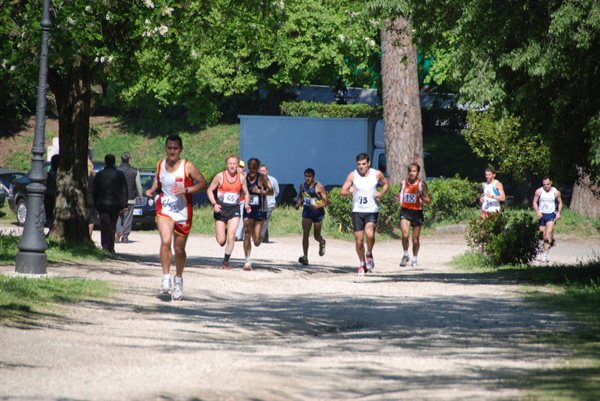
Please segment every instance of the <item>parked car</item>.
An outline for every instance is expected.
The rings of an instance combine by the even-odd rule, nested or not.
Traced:
[[[22,177],[26,175],[26,173],[22,171],[14,170],[0,167],[0,208],[4,206],[5,200],[8,196],[10,192],[10,185],[14,180]]]
[[[152,171],[146,171],[140,170],[140,176],[143,193],[143,197],[142,200],[137,199],[134,209],[133,216],[133,224],[140,224],[145,228],[155,228],[156,226],[155,220],[156,212],[155,202],[159,194],[155,194],[153,198],[147,198],[145,192],[152,187],[152,186],[156,173]]]
[[[14,180],[10,185],[9,190],[9,194],[7,197],[8,204],[13,213],[15,213],[17,217],[17,224],[23,226],[25,222],[27,214],[27,185],[31,183],[29,177],[30,171],[23,176]],[[98,171],[102,169],[104,165],[104,162],[94,161],[94,170]],[[43,169],[45,175],[50,169],[51,163],[49,161],[44,162]]]

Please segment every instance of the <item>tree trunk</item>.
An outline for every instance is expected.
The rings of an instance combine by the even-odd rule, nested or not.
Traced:
[[[594,219],[600,219],[600,201],[599,197],[600,193],[600,188],[597,182],[592,182],[589,176],[585,174],[579,169],[579,178],[575,183],[573,187],[573,192],[571,200],[570,209],[586,217]]]
[[[410,163],[417,162],[421,167],[421,177],[425,178],[425,169],[423,163],[423,142],[417,66],[417,56],[416,49],[412,43],[412,34],[408,20],[401,17],[393,21],[385,21],[381,34],[381,65],[384,131],[388,179],[391,184],[397,184],[407,176],[407,167]]]
[[[91,98],[90,69],[84,66],[80,66],[71,70],[68,75],[61,77],[55,71],[49,72],[49,81],[50,87],[56,98],[59,120],[59,148],[60,160],[57,178],[57,193],[54,224],[50,236],[55,239],[80,242],[89,240],[89,233],[86,221],[87,169],[89,123]]]

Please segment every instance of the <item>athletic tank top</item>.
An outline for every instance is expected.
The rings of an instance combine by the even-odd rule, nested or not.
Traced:
[[[246,175],[246,179],[248,191],[250,195],[249,196],[249,203],[251,207],[260,210],[265,210],[264,207],[265,202],[264,201],[264,196],[260,194],[253,193],[252,188],[256,187],[263,190],[265,189],[259,186],[259,181],[261,174],[258,172],[257,176],[253,182],[250,181],[249,174]]]
[[[538,207],[539,211],[546,214],[550,214],[556,212],[556,188],[552,187],[550,191],[546,192],[543,188],[540,188],[540,193],[538,203]]]
[[[355,187],[355,191],[353,193],[353,212],[360,213],[376,213],[379,211],[379,207],[378,203],[375,199],[375,195],[377,183],[376,173],[374,169],[370,168],[365,176],[361,176],[357,170],[354,171],[354,178],[353,183]]]
[[[314,181],[312,186],[307,189],[306,184],[303,185],[302,194],[302,202],[304,206],[309,208],[312,205],[318,205],[323,203],[323,199],[317,194],[316,190],[318,181]]]
[[[498,180],[494,180],[489,185],[486,181],[483,186],[484,200],[482,204],[482,210],[486,212],[500,212],[500,201],[487,196],[485,193],[490,192],[494,194],[495,196],[499,195],[498,190],[494,187]]]
[[[187,161],[183,159],[175,172],[169,172],[166,170],[167,160],[160,160],[157,166],[158,178],[161,188],[161,192],[156,204],[156,211],[157,215],[170,218],[178,224],[191,224],[192,216],[192,194],[187,194],[174,195],[171,188],[176,185],[180,186],[184,188],[193,186],[193,180],[188,177],[186,169],[187,165]]]
[[[223,181],[221,186],[217,190],[217,200],[219,204],[226,206],[234,206],[239,205],[241,199],[241,189],[242,187],[239,173],[237,174],[233,183],[229,182],[228,177],[227,171],[223,171]]]
[[[409,184],[408,179],[402,180],[401,193],[401,207],[405,209],[418,210],[423,210],[423,203],[421,198],[422,188],[422,182],[419,178],[414,184]]]

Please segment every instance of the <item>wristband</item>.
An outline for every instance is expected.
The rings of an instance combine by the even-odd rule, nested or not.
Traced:
[[[188,193],[189,191],[188,187],[187,187],[184,189],[185,193]]]

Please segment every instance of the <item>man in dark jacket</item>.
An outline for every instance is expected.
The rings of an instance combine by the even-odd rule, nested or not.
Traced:
[[[124,173],[115,167],[115,156],[108,153],[105,157],[105,168],[96,174],[94,181],[93,197],[95,206],[98,211],[101,224],[101,242],[102,248],[112,253],[115,253],[114,246],[117,220],[119,216],[120,211],[127,209],[127,202],[128,196],[126,179]]]
[[[56,202],[57,186],[57,172],[59,165],[59,154],[54,154],[51,159],[51,167],[47,174],[46,179],[46,188],[44,196],[44,205],[46,217],[46,224],[49,228],[50,231],[53,227],[54,215],[54,210]]]
[[[131,155],[128,151],[121,155],[121,165],[117,168],[124,173],[126,178],[128,194],[128,209],[120,213],[116,228],[116,232],[117,232],[115,241],[118,242],[122,236],[122,243],[128,243],[128,236],[132,230],[133,218],[133,214],[136,201],[136,197],[141,199],[143,197],[139,170],[131,166]]]

